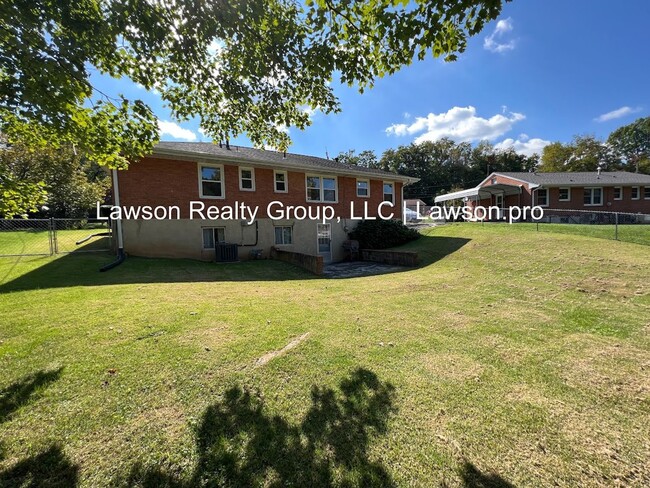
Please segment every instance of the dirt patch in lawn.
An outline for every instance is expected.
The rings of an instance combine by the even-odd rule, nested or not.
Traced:
[[[484,369],[483,365],[476,361],[464,355],[449,353],[427,353],[421,357],[421,362],[427,370],[437,378],[448,381],[465,381],[479,378]]]
[[[594,342],[583,344],[582,352],[568,359],[561,374],[566,383],[572,386],[583,389],[594,389],[606,397],[625,397],[637,401],[647,401],[650,397],[650,352],[635,347],[625,343],[601,344]]]
[[[273,359],[279,356],[284,354],[290,350],[296,347],[305,340],[306,340],[311,333],[307,332],[291,341],[285,346],[282,349],[270,352],[257,359],[255,363],[256,367],[262,366],[266,364]]]

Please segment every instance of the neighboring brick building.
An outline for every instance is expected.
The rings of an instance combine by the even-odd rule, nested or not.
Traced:
[[[506,210],[512,206],[540,206],[548,209],[637,213],[650,214],[650,175],[618,171],[616,172],[494,172],[476,187],[436,197],[435,202],[440,203],[459,199],[464,201],[467,206],[472,207],[480,205],[484,207],[496,206]]]
[[[350,203],[354,201],[355,217],[362,216],[366,204],[369,216],[378,218],[378,208],[383,201],[391,201],[395,206],[381,209],[384,216],[394,212],[394,218],[402,219],[403,185],[418,180],[386,172],[348,165],[321,158],[233,146],[227,147],[211,143],[185,143],[161,142],[155,148],[152,155],[134,163],[126,170],[116,172],[120,207],[179,206],[180,219],[122,219],[124,250],[133,255],[160,257],[180,257],[210,260],[215,258],[215,242],[237,243],[240,259],[247,259],[253,250],[262,250],[264,256],[268,256],[272,246],[292,251],[323,256],[326,262],[341,260],[345,254],[342,245],[358,222],[352,219]],[[197,219],[197,213],[190,215],[190,201],[221,208],[245,205],[250,208],[259,207],[259,212],[253,220],[248,215],[224,219]],[[289,206],[306,208],[315,216],[327,206],[334,208],[336,218],[325,223],[308,218],[302,220],[291,217],[275,220],[270,218]],[[267,206],[274,201],[281,202],[271,209],[272,216],[267,213]]]

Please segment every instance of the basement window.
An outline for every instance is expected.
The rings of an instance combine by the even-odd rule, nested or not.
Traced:
[[[275,245],[288,245],[292,244],[292,226],[275,226]]]
[[[225,242],[225,228],[221,227],[217,227],[213,228],[202,228],[203,236],[203,249],[215,249],[215,243]]]

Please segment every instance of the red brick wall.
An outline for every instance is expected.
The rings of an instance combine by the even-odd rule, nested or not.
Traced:
[[[288,171],[288,193],[274,193],[274,169],[262,168],[255,168],[255,191],[243,191],[239,189],[239,170],[237,165],[224,163],[225,199],[200,199],[199,194],[199,176],[197,163],[193,162],[147,157],[140,161],[131,164],[128,170],[118,172],[121,206],[179,206],[181,210],[181,218],[189,218],[189,201],[202,201],[208,206],[221,207],[239,202],[251,207],[259,206],[258,218],[265,218],[267,204],[276,200],[288,205],[317,208],[326,205],[333,206],[337,217],[350,218],[350,201],[355,202],[355,215],[362,215],[364,202],[368,202],[369,215],[377,217],[377,209],[383,198],[383,180],[370,178],[370,198],[356,197],[356,177],[338,176],[338,203],[307,203],[306,198],[305,172]],[[396,218],[401,218],[401,196],[402,184],[395,181],[395,209],[384,208],[384,215],[394,211]],[[318,175],[318,170],[312,173]]]

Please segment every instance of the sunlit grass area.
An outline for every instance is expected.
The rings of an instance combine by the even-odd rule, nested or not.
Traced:
[[[0,259],[0,486],[19,486],[35,479],[47,486],[501,486],[647,486],[650,479],[650,446],[647,433],[650,420],[650,246],[506,225],[457,224],[428,229],[422,238],[404,247],[419,252],[422,266],[399,273],[351,279],[322,279],[275,260],[224,264],[131,258],[105,274],[97,269],[113,259],[108,253]]]

